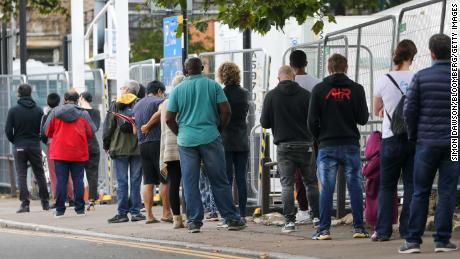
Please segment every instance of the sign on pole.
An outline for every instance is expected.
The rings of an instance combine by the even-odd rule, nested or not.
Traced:
[[[165,85],[169,87],[172,80],[177,72],[182,70],[181,63],[182,50],[183,38],[182,33],[178,39],[177,34],[177,30],[179,30],[183,20],[183,16],[171,16],[163,19],[163,34],[164,44],[163,48],[164,52],[163,55],[165,59],[162,63],[163,75],[162,79]],[[178,60],[174,59],[178,57]]]

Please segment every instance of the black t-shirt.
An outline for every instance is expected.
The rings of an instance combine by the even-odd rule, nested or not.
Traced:
[[[249,151],[249,147],[248,134],[246,119],[248,114],[249,106],[249,94],[247,90],[238,85],[229,85],[223,89],[226,96],[230,105],[232,113],[229,125],[222,134],[224,145],[226,151],[231,151],[240,152]]]

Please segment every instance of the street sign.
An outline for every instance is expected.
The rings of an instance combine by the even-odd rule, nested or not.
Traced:
[[[163,19],[163,25],[164,53],[163,58],[173,57],[178,57],[182,55],[182,35],[177,39],[177,30],[179,25],[182,21],[182,16],[170,16],[172,17],[167,17]]]

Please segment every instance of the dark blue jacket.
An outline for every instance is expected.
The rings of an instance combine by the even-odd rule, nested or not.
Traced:
[[[435,61],[431,67],[422,70],[415,74],[407,94],[404,107],[404,116],[407,127],[409,140],[415,140],[420,144],[431,146],[450,146],[450,109],[451,81],[450,83],[451,66],[449,61]]]

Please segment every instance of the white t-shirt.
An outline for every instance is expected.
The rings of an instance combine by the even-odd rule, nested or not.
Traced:
[[[381,97],[383,101],[384,107],[384,115],[382,129],[382,138],[388,138],[393,136],[390,125],[389,119],[386,113],[388,113],[391,117],[402,96],[401,93],[387,75],[383,75],[377,80],[376,85],[374,92],[374,97]],[[415,72],[409,71],[392,71],[388,74],[390,74],[398,84],[401,90],[406,94],[411,82]]]
[[[307,74],[305,75],[296,75],[295,78],[295,82],[296,82],[303,88],[307,90],[311,93],[314,87],[322,81],[320,80]]]

